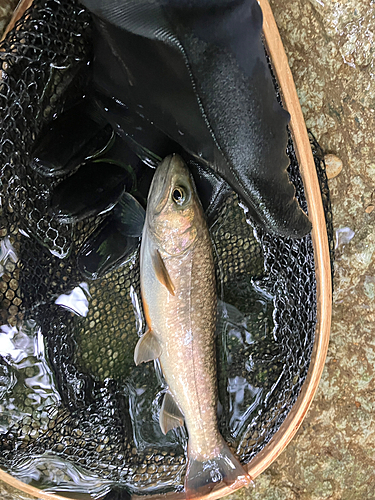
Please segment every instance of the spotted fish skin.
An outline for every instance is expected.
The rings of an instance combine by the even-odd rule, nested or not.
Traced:
[[[178,406],[182,409],[189,432],[189,442],[190,452],[198,456],[204,455],[206,450],[214,450],[219,436],[216,425],[212,425],[216,420],[216,361],[214,339],[217,306],[215,278],[211,243],[206,226],[202,224],[198,230],[194,241],[188,249],[180,255],[172,256],[161,248],[159,252],[167,269],[174,287],[174,297],[153,273],[151,257],[155,244],[151,235],[145,233],[141,256],[141,282],[143,302],[148,313],[148,326],[156,335],[161,348],[160,363],[171,393],[175,398]],[[202,419],[210,424],[202,426]]]
[[[148,330],[138,342],[135,352],[135,364],[158,358],[168,386],[161,411],[160,422],[163,432],[183,424],[184,419],[188,432],[188,464],[185,482],[186,497],[191,498],[212,490],[216,483],[223,481],[228,485],[236,487],[249,481],[247,475],[222,438],[217,425],[217,378],[216,373],[215,334],[217,304],[215,274],[211,241],[201,205],[192,179],[186,166],[180,156],[174,155],[166,158],[159,166],[150,189],[141,246],[140,266],[142,299]]]

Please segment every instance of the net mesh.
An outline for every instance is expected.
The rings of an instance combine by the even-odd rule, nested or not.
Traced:
[[[82,318],[56,305],[55,298],[80,285],[83,280],[76,266],[76,256],[82,244],[103,219],[97,216],[73,225],[61,224],[48,213],[50,193],[59,180],[39,175],[30,167],[30,152],[41,127],[80,93],[86,81],[86,69],[91,57],[91,27],[89,14],[74,1],[37,0],[0,47],[2,78],[0,82],[0,111],[3,124],[0,133],[0,231],[3,265],[0,278],[1,322],[12,328],[31,322],[37,324],[45,340],[47,355],[59,394],[58,403],[44,404],[20,396],[18,417],[11,416],[4,402],[0,437],[1,465],[14,473],[31,459],[35,462],[49,453],[94,472],[100,478],[138,490],[153,487],[181,489],[186,463],[186,436],[182,431],[169,438],[153,443],[156,427],[144,428],[138,423],[157,411],[155,403],[145,407],[137,395],[143,391],[152,402],[160,389],[160,380],[152,365],[133,366],[133,350],[144,325],[141,307],[138,316],[134,314],[135,302],[139,301],[139,275],[138,256],[108,275],[90,284],[91,303],[88,315]],[[223,304],[234,304],[241,315],[241,321],[252,325],[252,342],[235,342],[224,325],[218,337],[219,394],[223,409],[219,423],[223,435],[234,448],[243,463],[249,462],[271,439],[296,401],[309,367],[316,323],[316,290],[313,249],[310,235],[298,240],[276,237],[249,225],[234,192],[221,208],[211,229],[219,286],[218,292]],[[321,186],[333,263],[332,224],[328,187],[322,152],[312,136],[312,148]],[[233,400],[227,383],[232,380],[244,380],[250,393],[240,420],[233,418]],[[292,139],[289,138],[287,152],[290,159],[289,173],[302,208],[308,211]],[[0,395],[11,391],[11,368],[8,358],[0,357]]]

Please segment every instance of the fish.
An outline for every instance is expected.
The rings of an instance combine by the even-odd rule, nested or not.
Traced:
[[[251,479],[229,448],[219,431],[217,420],[217,385],[215,339],[217,304],[215,272],[212,245],[203,210],[192,178],[186,164],[179,155],[175,154],[165,158],[157,168],[149,191],[140,254],[140,270],[141,296],[148,329],[139,340],[134,351],[135,365],[158,359],[168,387],[161,406],[159,421],[163,433],[185,424],[188,432],[188,460],[184,485],[187,498],[196,498],[210,492],[222,482],[235,489],[248,483]]]

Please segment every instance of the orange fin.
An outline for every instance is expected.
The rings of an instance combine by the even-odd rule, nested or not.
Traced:
[[[159,342],[155,334],[151,330],[147,330],[145,334],[139,339],[135,348],[134,355],[134,359],[136,366],[143,362],[147,362],[159,358],[161,354],[161,347]]]
[[[164,435],[170,430],[177,427],[184,425],[184,417],[173,397],[169,392],[166,392],[163,400],[159,417],[159,424]]]
[[[175,288],[162,258],[159,251],[156,249],[152,256],[152,262],[153,266],[156,276],[160,282],[167,288],[171,295],[175,296]]]
[[[189,456],[189,458],[185,480],[185,492],[187,500],[200,498],[208,494],[222,483],[234,490],[251,482],[251,478],[244,469],[240,463],[235,457],[223,439],[220,455],[210,458],[206,461],[200,461]]]

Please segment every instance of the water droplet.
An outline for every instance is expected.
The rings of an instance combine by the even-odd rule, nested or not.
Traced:
[[[345,228],[340,228],[336,230],[336,242],[335,249],[338,249],[340,246],[348,244],[354,236],[355,232],[348,227],[343,227]]]

